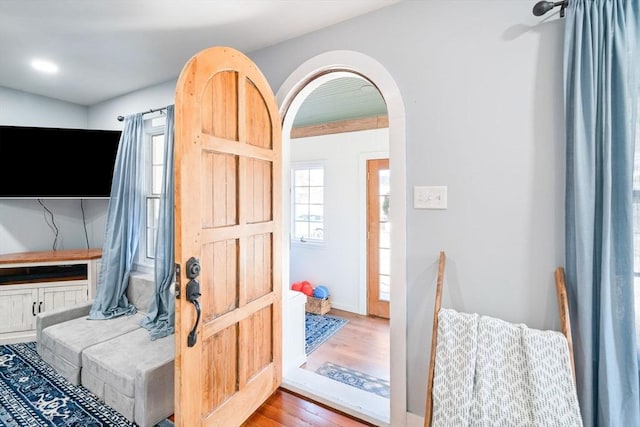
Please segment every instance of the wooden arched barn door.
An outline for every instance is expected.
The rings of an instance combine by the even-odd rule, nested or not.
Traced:
[[[180,267],[179,280],[180,294],[176,302],[176,425],[190,427],[204,425],[237,426],[249,417],[277,388],[281,382],[281,173],[281,122],[274,96],[261,71],[242,53],[228,47],[213,47],[198,53],[183,68],[177,83],[175,109],[175,194],[176,262]],[[201,311],[198,323],[197,305]],[[195,277],[189,286],[190,276]]]

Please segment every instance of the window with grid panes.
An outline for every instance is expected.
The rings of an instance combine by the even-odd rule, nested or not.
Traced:
[[[139,257],[139,262],[146,265],[152,265],[155,257],[156,233],[158,225],[158,218],[160,206],[160,199],[162,188],[162,182],[164,167],[165,135],[166,116],[161,116],[150,118],[145,121],[146,146],[145,149],[145,177],[144,181],[145,201],[145,225],[142,240],[144,243],[144,252],[144,256]]]
[[[317,243],[324,242],[325,231],[324,220],[324,166],[319,163],[312,164],[306,163],[299,163],[292,166],[292,190],[293,188],[292,201],[293,208],[292,217],[292,240],[300,242],[308,242]]]

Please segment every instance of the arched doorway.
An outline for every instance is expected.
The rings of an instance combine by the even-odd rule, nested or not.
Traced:
[[[280,88],[276,95],[283,121],[283,188],[290,188],[290,133],[295,113],[309,93],[327,80],[354,73],[364,77],[375,85],[382,95],[387,105],[389,125],[389,154],[391,197],[389,215],[392,226],[391,237],[391,319],[390,323],[391,339],[391,396],[389,408],[369,408],[358,399],[357,393],[345,392],[340,384],[301,369],[284,370],[283,386],[348,413],[378,424],[390,423],[393,419],[393,425],[404,425],[406,421],[406,257],[405,251],[406,217],[405,112],[400,92],[393,79],[382,65],[366,55],[351,51],[332,51],[314,57],[304,63],[293,72]],[[283,241],[289,242],[290,194],[283,192]],[[289,253],[288,245],[283,246],[283,285],[288,289]],[[287,337],[283,336],[283,345],[288,346]]]

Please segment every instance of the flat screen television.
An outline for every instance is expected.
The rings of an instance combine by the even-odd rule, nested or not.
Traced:
[[[38,127],[0,126],[0,198],[9,199],[100,199],[109,198],[114,167],[121,131]]]

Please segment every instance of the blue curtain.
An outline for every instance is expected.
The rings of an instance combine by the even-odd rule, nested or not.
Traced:
[[[139,242],[143,211],[143,177],[144,167],[142,155],[143,139],[143,115],[139,113],[125,118],[115,163],[110,199],[108,206],[106,228],[96,295],[89,314],[89,319],[104,319],[136,313],[136,308],[127,300],[126,293],[130,275]]]
[[[640,400],[637,346],[634,321],[632,187],[636,110],[638,91],[638,22],[639,1],[635,0],[570,0],[566,18],[564,53],[565,110],[566,118],[566,275],[570,304],[579,400],[585,426],[640,426]]]
[[[156,237],[154,274],[156,291],[150,304],[147,316],[142,320],[141,325],[148,329],[152,340],[169,335],[174,332],[175,318],[175,300],[172,291],[174,280],[174,164],[173,158],[174,144],[174,106],[172,105],[166,108],[166,117],[164,166],[157,233]]]

